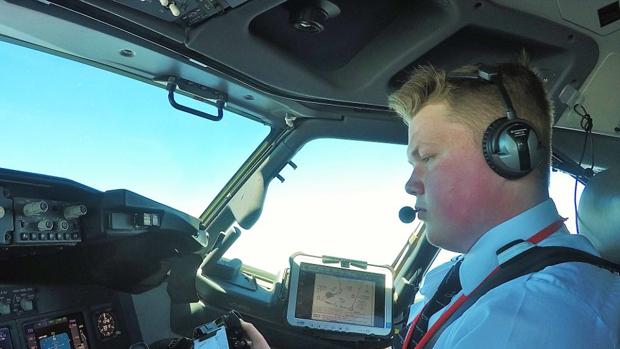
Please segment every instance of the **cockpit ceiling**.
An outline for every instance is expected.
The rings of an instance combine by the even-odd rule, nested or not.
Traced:
[[[86,0],[80,1],[51,0],[50,2],[93,17],[190,57],[266,93],[305,102],[385,111],[387,94],[414,65],[429,63],[450,69],[465,63],[480,62],[491,63],[516,57],[522,49],[528,50],[535,63],[543,72],[552,92],[557,95],[565,84],[581,85],[597,62],[599,48],[594,40],[576,30],[545,19],[487,2],[469,1],[398,1],[362,2],[352,0],[312,1],[308,0],[227,2],[216,0],[206,1],[222,10],[191,25],[187,20],[169,21],[153,14],[153,7],[168,12],[159,2]],[[291,22],[303,9],[313,6],[333,11],[323,23],[323,31],[313,33],[296,29]],[[191,9],[198,1],[177,1],[178,7]],[[556,102],[558,111],[563,108]]]
[[[392,0],[368,2],[350,0],[166,0],[149,1],[131,0],[68,0],[30,1],[0,0],[0,33],[4,39],[67,55],[72,58],[154,84],[172,74],[227,95],[227,110],[285,128],[288,117],[340,120],[347,118],[381,119],[395,123],[391,129],[403,128],[399,120],[387,107],[387,94],[401,84],[414,66],[429,63],[447,69],[470,63],[491,63],[513,59],[525,49],[545,80],[556,109],[556,145],[574,159],[578,159],[580,150],[571,148],[581,137],[579,118],[560,101],[559,94],[570,85],[581,92],[577,97],[588,104],[588,110],[595,118],[593,131],[596,137],[608,137],[611,143],[617,143],[620,129],[617,118],[620,101],[612,96],[620,69],[617,49],[620,36],[620,11],[605,1],[560,0],[556,2],[468,1],[435,0],[417,1]],[[407,141],[401,131],[393,133],[391,141],[401,143]],[[179,17],[172,13],[170,2],[179,7]],[[318,28],[299,28],[315,22],[320,24]],[[128,49],[133,55],[122,55]]]

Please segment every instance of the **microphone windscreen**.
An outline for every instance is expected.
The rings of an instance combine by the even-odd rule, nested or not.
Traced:
[[[404,206],[406,207],[402,207],[399,211],[399,219],[404,223],[410,223],[414,221],[416,217],[416,210],[409,206]]]

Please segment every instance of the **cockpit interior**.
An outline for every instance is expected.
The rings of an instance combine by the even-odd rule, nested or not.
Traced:
[[[92,349],[153,348],[170,338],[192,338],[195,348],[220,348],[198,344],[231,309],[256,326],[273,348],[386,348],[398,336],[424,275],[438,259],[452,257],[424,240],[424,224],[414,217],[397,218],[400,207],[412,205],[403,188],[409,169],[406,162],[407,126],[388,106],[388,95],[404,83],[413,68],[427,63],[448,71],[465,64],[508,62],[525,52],[545,83],[554,108],[553,145],[553,175],[571,226],[578,228],[579,197],[611,197],[616,206],[584,210],[583,217],[594,214],[601,227],[582,228],[605,257],[619,264],[620,166],[620,12],[619,1],[399,0],[371,1],[341,0],[0,0],[0,51],[4,91],[0,95],[0,129],[4,143],[0,157],[0,349]],[[317,290],[323,292],[324,317],[313,317]],[[604,181],[590,192],[588,182]]]

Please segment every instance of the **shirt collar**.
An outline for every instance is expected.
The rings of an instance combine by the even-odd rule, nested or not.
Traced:
[[[496,226],[481,236],[464,257],[459,273],[462,289],[465,294],[470,294],[498,264],[496,251],[510,242],[520,239],[525,240],[561,218],[557,211],[555,204],[550,198],[543,202]]]

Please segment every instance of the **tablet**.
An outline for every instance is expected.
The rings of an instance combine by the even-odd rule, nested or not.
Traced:
[[[299,254],[291,256],[289,294],[287,312],[287,323],[292,326],[341,333],[385,337],[390,335],[392,326],[393,278],[391,270],[385,266],[370,265],[364,262],[332,257],[321,257]]]

